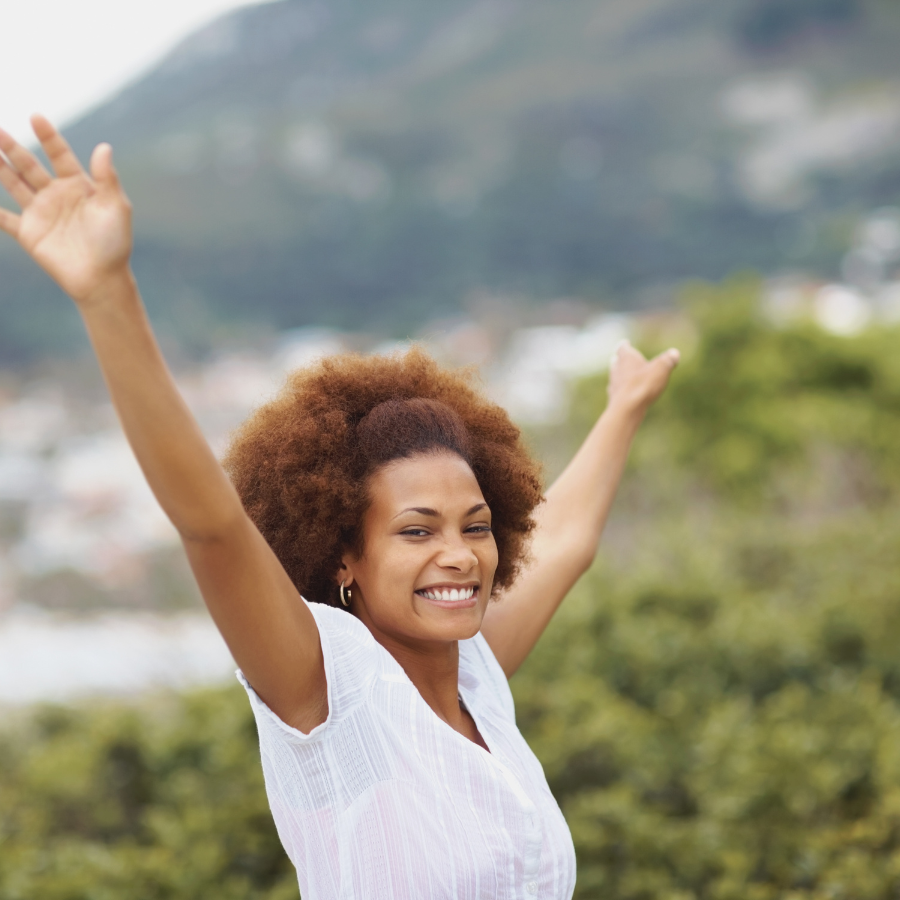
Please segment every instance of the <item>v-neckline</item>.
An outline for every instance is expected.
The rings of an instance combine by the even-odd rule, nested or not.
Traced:
[[[461,691],[458,690],[458,698],[461,708],[472,720],[478,740],[474,740],[465,736],[458,732],[463,738],[474,744],[493,756],[493,755],[482,732],[482,729],[462,695]]]
[[[496,758],[485,736],[484,731],[470,705],[462,695],[463,687],[461,683],[463,652],[458,653],[460,662],[457,674],[457,696],[462,707],[468,714],[474,723],[477,734],[481,738],[481,742],[472,739],[458,731],[436,713],[426,701],[403,667],[387,649],[373,638],[374,643],[379,647],[414,691],[418,700],[428,711],[440,725],[446,728],[460,739],[486,753],[489,757]],[[466,681],[474,681],[477,687],[478,679],[471,672],[465,672]],[[463,641],[458,641],[461,646]]]

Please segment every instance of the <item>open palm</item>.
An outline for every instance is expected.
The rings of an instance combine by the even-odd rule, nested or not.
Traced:
[[[108,145],[99,145],[92,154],[90,176],[82,167],[66,142],[46,119],[35,116],[32,121],[33,128],[51,163],[55,176],[50,174],[31,153],[4,132],[0,131],[0,148],[5,158],[0,157],[0,182],[22,209],[19,215],[0,209],[0,229],[12,235],[35,260],[77,302],[85,302],[108,275],[127,266],[131,248],[131,209],[112,166],[111,151]]]

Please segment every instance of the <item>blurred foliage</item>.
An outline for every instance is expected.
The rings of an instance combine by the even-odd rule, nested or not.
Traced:
[[[803,322],[776,329],[759,313],[759,285],[747,277],[716,287],[697,285],[686,292],[686,320],[646,330],[644,349],[655,352],[680,332],[686,359],[640,434],[598,563],[576,588],[513,683],[520,726],[541,760],[572,830],[580,865],[576,897],[618,900],[888,900],[900,892],[900,472],[891,462],[900,441],[900,367],[897,329],[874,329],[851,340],[828,335]],[[43,709],[7,726],[0,742],[0,899],[296,897],[295,878],[278,844],[266,805],[251,714],[237,687],[125,708]],[[595,378],[579,386],[570,422],[561,437],[575,445],[603,406],[605,384]]]
[[[893,463],[900,445],[900,357],[896,352],[900,328],[874,328],[852,339],[829,334],[804,318],[780,330],[767,320],[760,308],[760,285],[754,277],[735,277],[720,287],[698,284],[685,290],[684,308],[696,331],[697,346],[678,370],[667,393],[652,411],[636,446],[631,469],[638,470],[648,498],[660,492],[660,471],[680,484],[685,479],[697,490],[706,490],[719,504],[717,514],[731,518],[734,505],[810,511],[812,507],[845,511],[846,507],[890,504],[900,486],[900,469]],[[574,402],[572,435],[579,442],[605,404],[605,375],[580,384]],[[646,352],[661,350],[665,332],[653,336]]]
[[[744,277],[717,287],[698,285],[686,292],[685,309],[696,330],[695,344],[639,436],[600,560],[575,591],[514,683],[520,724],[543,763],[572,829],[579,858],[578,897],[681,898],[889,898],[900,890],[900,484],[900,469],[893,462],[900,445],[900,330],[883,328],[849,339],[826,334],[805,321],[778,330],[761,315],[758,282]],[[572,419],[572,443],[583,437],[602,405],[606,386],[602,377],[580,385]],[[646,342],[652,353],[668,343],[664,332]]]
[[[0,742],[0,896],[5,900],[92,900],[216,897],[223,900],[274,899],[297,897],[296,876],[278,841],[265,796],[254,723],[242,690],[205,691],[132,708],[108,705],[82,709],[46,707],[6,730]]]
[[[774,520],[746,515],[724,525],[686,515],[686,523],[645,531],[645,544],[628,566],[601,565],[582,583],[515,684],[519,721],[540,758],[573,832],[579,859],[578,897],[649,898],[895,898],[900,878],[900,735],[897,644],[900,634],[900,516],[894,514],[867,521],[861,517],[803,534]]]

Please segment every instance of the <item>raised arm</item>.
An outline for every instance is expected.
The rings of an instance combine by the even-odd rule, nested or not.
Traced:
[[[36,116],[31,122],[56,174],[52,176],[32,154],[0,130],[0,181],[21,208],[21,215],[0,209],[0,229],[13,236],[35,260],[71,296],[81,314],[123,428],[155,496],[179,532],[208,608],[235,658],[256,690],[284,720],[307,732],[328,714],[322,649],[314,619],[274,554],[244,511],[239,498],[180,395],[162,357],[145,314],[129,264],[131,248],[131,209],[112,164],[112,149],[106,144],[95,148],[88,175],[68,146],[47,120]]]
[[[536,514],[537,525],[532,544],[532,561],[515,584],[487,609],[481,630],[508,677],[512,675],[528,655],[569,590],[592,563],[626,463],[631,444],[647,410],[663,391],[679,359],[678,350],[671,349],[649,361],[626,341],[615,353],[610,373],[608,406],[570,463],[548,491]]]

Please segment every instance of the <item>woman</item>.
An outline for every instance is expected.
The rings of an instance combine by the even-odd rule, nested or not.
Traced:
[[[507,416],[477,393],[463,376],[441,370],[418,351],[393,359],[342,357],[294,375],[280,397],[257,413],[240,431],[228,455],[229,481],[177,391],[150,330],[129,265],[132,215],[105,144],[94,149],[88,175],[48,120],[34,116],[33,128],[51,163],[53,175],[8,135],[0,131],[0,180],[21,208],[21,214],[0,210],[0,228],[13,236],[74,300],[85,323],[125,433],[160,504],[179,532],[204,598],[237,663],[257,717],[267,789],[277,826],[307,898],[569,898],[574,888],[574,856],[568,831],[537,762],[517,730],[507,680],[525,659],[571,586],[591,563],[637,427],[679,360],[673,349],[648,362],[628,344],[619,348],[612,369],[607,409],[565,472],[542,499],[536,470]]]

